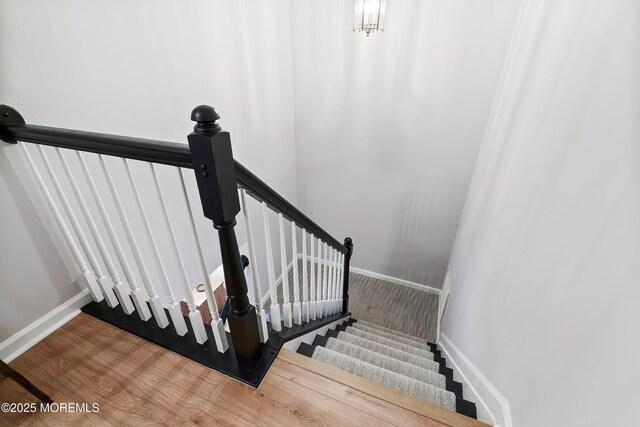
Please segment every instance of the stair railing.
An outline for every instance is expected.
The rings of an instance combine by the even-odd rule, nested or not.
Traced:
[[[230,306],[227,320],[236,362],[242,366],[252,367],[258,364],[270,337],[281,334],[283,327],[302,332],[301,326],[327,317],[349,314],[349,266],[353,245],[350,237],[341,243],[233,158],[229,133],[222,130],[217,122],[220,117],[211,106],[195,107],[190,118],[197,123],[184,144],[26,124],[16,109],[0,104],[0,139],[19,146],[77,267],[79,282],[87,289],[95,302],[103,302],[110,308],[120,307],[125,315],[138,317],[144,323],[153,318],[158,327],[164,330],[170,325],[179,337],[190,333],[201,346],[209,339],[201,315],[192,295],[193,289],[165,198],[166,192],[161,185],[156,165],[160,164],[174,167],[195,248],[196,256],[211,318],[210,325],[217,352],[227,354],[229,343],[214,295],[214,287],[203,250],[185,180],[184,169],[193,169],[204,216],[210,220],[217,231],[224,274],[224,282]],[[160,207],[160,211],[188,309],[188,316],[183,316],[165,265],[167,251],[159,243],[150,221],[149,211],[140,194],[140,186],[132,171],[132,163],[146,162]],[[120,157],[137,211],[143,220],[143,228],[134,228],[121,196],[122,188],[115,183],[112,167],[104,156]],[[95,182],[97,172],[91,168],[84,152],[97,154],[102,175],[133,258],[131,263],[119,238],[107,208],[108,203]],[[243,216],[256,306],[249,302],[247,282],[235,232],[236,217],[241,211]],[[252,204],[261,207],[266,259],[258,261],[250,212]],[[276,280],[270,218],[275,212],[277,216],[281,274]],[[73,232],[68,227],[27,144],[17,142],[34,143],[40,160]],[[270,307],[268,317],[263,305],[258,263],[265,262],[268,272]],[[140,245],[141,238],[148,242],[156,273],[161,285],[162,297],[156,288]],[[43,146],[53,146],[71,192],[67,194]],[[124,282],[100,231],[101,222],[124,277]],[[291,263],[287,263],[286,235],[289,227],[291,235]],[[74,157],[82,173],[78,177],[68,161]],[[95,218],[86,202],[93,199],[100,221]],[[79,215],[85,222],[93,243],[93,247],[80,224]],[[80,209],[77,216],[69,199],[71,193]],[[106,271],[106,276],[92,247],[97,249]],[[80,187],[82,181],[89,188],[89,195],[84,194]],[[142,285],[138,283],[132,264],[136,266]]]

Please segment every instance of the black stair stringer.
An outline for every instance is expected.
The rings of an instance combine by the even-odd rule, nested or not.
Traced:
[[[456,412],[474,419],[477,419],[477,412],[475,403],[462,399],[458,398],[456,400]]]
[[[440,373],[446,377],[446,390],[453,392],[456,396],[456,412],[472,418],[477,419],[477,412],[475,403],[468,401],[463,398],[463,385],[459,382],[453,380],[453,369],[446,366],[446,358],[442,357],[441,351],[435,343],[426,342],[434,356],[434,360],[440,364]]]

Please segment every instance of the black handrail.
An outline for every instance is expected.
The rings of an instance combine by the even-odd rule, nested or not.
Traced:
[[[164,141],[59,128],[27,124],[23,123],[22,117],[13,108],[0,104],[0,139],[11,143],[21,141],[118,157],[193,169],[191,153],[188,145]],[[269,207],[283,216],[344,254],[348,253],[348,249],[263,181],[234,159],[237,184],[258,201],[266,203]]]
[[[282,213],[285,218],[296,223],[300,227],[311,233],[344,254],[348,252],[347,248],[309,218],[250,171],[237,161],[235,161],[236,177],[239,185],[243,188],[251,195],[259,201],[263,201],[269,206],[277,212]]]
[[[185,144],[115,135],[26,124],[7,124],[0,127],[0,136],[26,142],[106,155],[169,165],[193,169],[189,146]]]

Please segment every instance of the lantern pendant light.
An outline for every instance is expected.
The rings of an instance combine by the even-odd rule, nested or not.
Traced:
[[[385,13],[386,0],[355,0],[354,27],[352,31],[365,32],[368,38],[371,32],[379,31],[383,31],[383,25]]]

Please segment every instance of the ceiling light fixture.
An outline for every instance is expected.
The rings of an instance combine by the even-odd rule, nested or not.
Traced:
[[[379,30],[383,32],[383,25],[385,13],[386,0],[355,0],[354,27],[352,31],[365,32],[368,38],[371,33]]]

